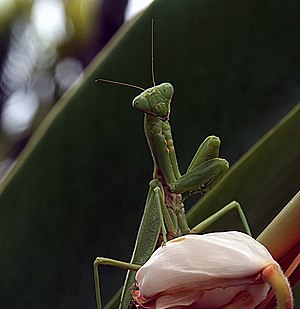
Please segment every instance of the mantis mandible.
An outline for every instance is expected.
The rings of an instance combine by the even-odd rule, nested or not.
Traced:
[[[96,258],[94,265],[95,284],[97,307],[101,309],[100,287],[98,269],[99,265],[110,265],[122,268],[128,269],[120,300],[119,308],[123,309],[129,307],[131,300],[131,289],[134,283],[134,272],[147,261],[157,246],[163,245],[166,241],[188,233],[199,233],[229,210],[236,209],[238,212],[246,232],[251,234],[246,218],[238,202],[232,202],[193,228],[189,228],[186,218],[182,194],[186,193],[191,194],[199,193],[203,195],[221,179],[230,166],[225,159],[219,158],[220,139],[215,136],[208,136],[200,146],[185,173],[181,175],[179,169],[169,121],[172,99],[174,92],[173,86],[169,83],[155,84],[154,78],[153,51],[153,23],[152,26],[152,73],[153,87],[146,90],[138,86],[102,79],[96,80],[137,88],[143,91],[131,102],[134,108],[144,113],[144,130],[154,165],[153,178],[150,182],[143,215],[138,232],[135,246],[130,263],[122,262],[105,258]]]

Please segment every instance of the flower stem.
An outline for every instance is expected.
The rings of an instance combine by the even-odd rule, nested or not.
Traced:
[[[287,279],[284,275],[282,271],[279,267],[279,266],[275,264],[271,264],[264,268],[262,275],[263,280],[270,284],[275,293],[277,302],[277,309],[292,309],[293,307],[293,301],[292,292],[289,284]]]

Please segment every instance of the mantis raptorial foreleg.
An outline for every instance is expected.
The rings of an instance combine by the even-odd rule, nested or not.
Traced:
[[[190,164],[188,168],[187,169],[187,173],[189,173],[190,172],[203,163],[211,159],[219,157],[219,153],[220,145],[221,143],[219,138],[215,136],[208,136],[202,143],[199,147]]]
[[[221,179],[227,170],[228,170],[229,166],[228,162],[224,159],[217,158],[213,158],[203,163],[181,177],[174,183],[170,185],[171,191],[175,193],[196,192],[201,192],[203,193],[210,189],[211,187]]]

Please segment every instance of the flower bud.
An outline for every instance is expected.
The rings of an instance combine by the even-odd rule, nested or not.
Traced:
[[[271,285],[275,286],[264,270],[271,265],[280,271],[275,276],[283,276],[279,266],[265,247],[254,239],[243,233],[231,231],[231,232],[212,233],[200,235],[192,234],[173,239],[155,251],[151,257],[139,270],[136,275],[136,286],[132,293],[138,308],[155,308],[159,309],[170,308],[253,308],[265,299]],[[292,308],[292,301],[291,292],[286,279],[281,283],[288,286],[286,294],[279,297],[284,298],[282,308]],[[281,291],[283,288],[276,285]]]

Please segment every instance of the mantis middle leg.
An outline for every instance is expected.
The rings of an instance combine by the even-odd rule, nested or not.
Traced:
[[[200,233],[212,224],[223,216],[228,212],[235,210],[237,211],[242,223],[246,233],[250,236],[252,236],[250,228],[245,215],[239,203],[235,201],[233,201],[227,205],[223,207],[218,211],[191,229],[191,232]]]
[[[100,288],[99,267],[101,265],[108,265],[116,267],[127,270],[136,271],[141,267],[140,265],[129,263],[124,262],[112,259],[101,257],[97,257],[94,262],[94,280],[96,295],[97,309],[102,309],[101,295]]]

